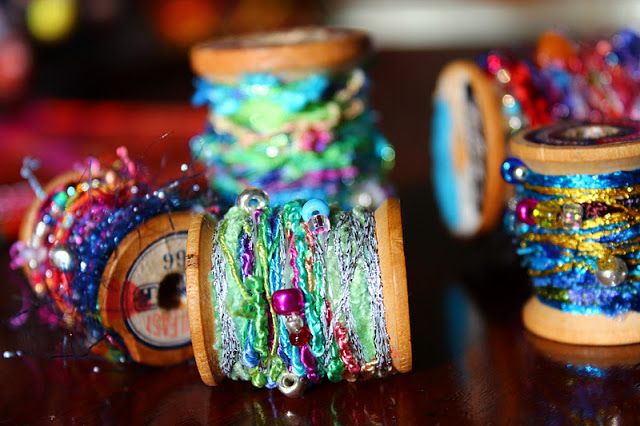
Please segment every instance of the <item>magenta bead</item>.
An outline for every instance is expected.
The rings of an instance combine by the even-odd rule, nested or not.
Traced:
[[[272,304],[276,313],[280,315],[288,315],[292,313],[301,313],[304,309],[304,296],[301,290],[294,288],[290,288],[288,289],[278,290],[273,293],[272,298]]]
[[[530,198],[524,198],[517,203],[515,212],[517,220],[522,223],[525,223],[531,225],[535,224],[533,216],[533,210],[537,207],[538,201],[534,199]]]

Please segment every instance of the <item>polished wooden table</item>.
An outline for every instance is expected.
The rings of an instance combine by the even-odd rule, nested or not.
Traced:
[[[23,277],[8,268],[8,244],[3,245],[0,267],[4,277],[0,292],[0,384],[0,424],[275,424],[568,424],[640,424],[640,345],[612,348],[569,347],[533,337],[523,329],[518,312],[528,296],[527,279],[517,262],[509,241],[499,231],[477,242],[453,241],[439,224],[430,187],[428,145],[430,100],[434,77],[443,63],[454,56],[463,56],[472,52],[383,52],[372,67],[375,90],[373,100],[382,117],[381,126],[397,148],[397,165],[394,175],[402,202],[412,326],[414,366],[413,373],[357,383],[326,383],[307,392],[303,399],[288,399],[276,391],[254,389],[250,384],[228,381],[215,389],[202,385],[193,362],[169,368],[111,365],[87,355],[79,346],[63,355],[63,339],[73,343],[73,336],[44,327],[34,316],[22,327],[13,330],[6,321],[19,310]]]

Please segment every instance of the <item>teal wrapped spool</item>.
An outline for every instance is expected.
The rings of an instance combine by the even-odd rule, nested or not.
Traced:
[[[365,73],[355,66],[368,54],[369,43],[367,35],[357,31],[314,28],[253,35],[219,40],[194,48],[192,58],[194,71],[199,75],[193,100],[194,106],[208,106],[209,116],[205,131],[190,142],[193,159],[205,165],[211,185],[229,205],[245,188],[256,187],[267,192],[273,205],[279,205],[291,199],[321,198],[345,208],[356,206],[375,208],[392,193],[386,174],[394,165],[395,152],[375,125],[375,115],[368,102],[369,82]],[[272,52],[270,68],[257,58],[267,51]],[[324,57],[313,57],[313,52],[327,51]]]

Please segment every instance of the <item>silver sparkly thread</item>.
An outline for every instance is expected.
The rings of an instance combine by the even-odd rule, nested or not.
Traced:
[[[228,283],[226,273],[226,263],[220,245],[216,243],[212,256],[212,275],[216,296],[216,308],[219,316],[222,341],[222,356],[221,369],[226,376],[230,376],[234,365],[238,360],[241,349],[238,339],[234,323],[226,307],[226,300],[228,287]],[[217,241],[220,228],[222,221],[220,221],[215,232],[213,241]]]
[[[381,372],[389,371],[391,364],[389,337],[387,331],[382,288],[382,280],[381,275],[377,241],[375,231],[376,227],[374,215],[370,212],[364,212],[364,223],[361,224],[364,237],[365,245],[364,249],[365,253],[363,257],[369,292],[371,299],[371,318],[374,328],[374,343],[376,351],[377,369]]]

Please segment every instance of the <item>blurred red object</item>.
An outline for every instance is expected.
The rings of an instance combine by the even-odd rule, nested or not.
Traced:
[[[16,36],[12,36],[4,38],[0,37],[0,103],[11,101],[18,98],[25,91],[32,64],[32,54],[30,48],[27,44],[24,39]]]
[[[156,30],[165,40],[179,47],[185,48],[195,43],[210,37],[220,30],[219,27],[223,21],[224,4],[220,1],[200,0],[156,0],[149,4]]]
[[[17,111],[0,116],[0,147],[3,166],[0,170],[0,234],[11,239],[17,234],[22,214],[34,198],[33,192],[20,176],[20,170],[23,158],[29,156],[40,160],[41,167],[35,172],[42,185],[55,176],[70,169],[89,156],[101,157],[113,153],[116,147],[126,145],[132,159],[139,160],[148,168],[158,183],[179,176],[181,164],[190,162],[188,140],[200,131],[205,120],[206,111],[193,108],[188,104],[158,104],[107,102],[94,103],[81,101],[42,101],[29,104]]]

